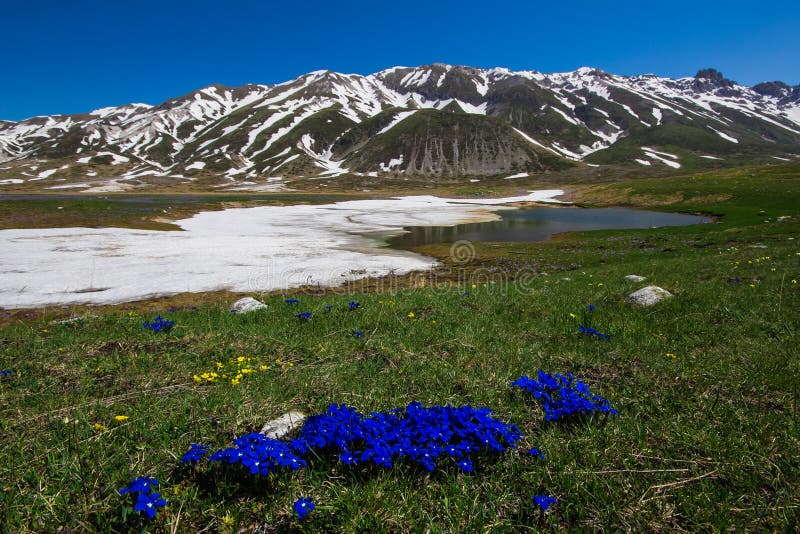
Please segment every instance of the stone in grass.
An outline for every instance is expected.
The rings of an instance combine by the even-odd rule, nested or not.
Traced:
[[[642,306],[648,306],[656,304],[662,300],[673,296],[670,292],[660,287],[651,285],[643,288],[631,294],[627,297],[630,302]]]
[[[251,297],[246,297],[239,300],[234,303],[231,309],[231,313],[243,314],[262,309],[267,307],[267,305]]]
[[[627,281],[632,282],[637,282],[635,283],[646,281],[646,277],[641,276],[637,275],[627,275],[623,278]]]
[[[306,417],[303,413],[296,411],[290,411],[275,419],[266,423],[261,430],[261,433],[272,439],[281,439],[303,424]]]

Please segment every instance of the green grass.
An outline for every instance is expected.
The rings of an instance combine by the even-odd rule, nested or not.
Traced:
[[[115,530],[237,531],[258,526],[264,531],[294,529],[290,503],[306,495],[322,506],[298,529],[308,531],[506,531],[542,528],[630,530],[796,530],[800,521],[800,436],[799,385],[800,267],[800,182],[796,165],[770,168],[597,186],[581,193],[602,203],[649,205],[677,211],[702,211],[720,216],[718,223],[679,228],[580,233],[539,244],[477,244],[477,259],[465,268],[460,285],[439,271],[419,277],[418,288],[393,292],[300,294],[301,305],[288,306],[278,294],[264,297],[270,308],[247,316],[230,315],[224,302],[168,314],[177,324],[171,333],[156,334],[142,330],[141,322],[153,316],[120,310],[70,325],[49,324],[48,312],[36,320],[20,321],[0,329],[0,367],[18,372],[0,385],[0,531]],[[349,404],[364,412],[402,406],[416,399],[424,404],[485,405],[526,433],[521,450],[478,463],[472,476],[447,469],[430,474],[401,464],[389,470],[348,468],[322,457],[305,469],[260,481],[231,476],[205,479],[179,467],[178,459],[193,441],[219,447],[291,409],[317,414],[332,402]],[[569,427],[544,423],[538,406],[508,386],[511,380],[540,370],[573,372],[619,409],[619,416]],[[169,506],[151,523],[122,517],[128,501],[116,494],[134,475],[157,475]],[[195,383],[191,378],[241,354],[271,367],[244,377],[240,383]],[[641,286],[623,281],[625,274],[639,274],[677,296],[650,309],[632,307],[624,296]],[[594,303],[594,327],[613,336],[610,341],[579,337],[577,330],[584,308]],[[543,517],[534,511],[530,496],[542,493],[556,496],[560,502]],[[530,445],[548,455],[543,463],[522,453]],[[303,324],[293,314],[308,310],[315,316]],[[445,256],[447,246],[433,245],[423,250]],[[350,299],[362,303],[359,311],[346,311]],[[350,335],[355,328],[367,334],[362,340]]]

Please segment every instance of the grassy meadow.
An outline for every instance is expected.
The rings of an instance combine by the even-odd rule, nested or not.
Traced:
[[[800,165],[787,165],[577,187],[576,198],[585,204],[643,206],[716,215],[718,222],[687,227],[574,233],[543,243],[479,243],[468,265],[447,260],[447,245],[429,245],[418,250],[444,259],[441,269],[408,277],[399,285],[373,281],[362,290],[256,295],[270,307],[247,315],[229,314],[230,298],[159,311],[176,325],[168,332],[146,331],[141,324],[154,318],[153,304],[111,307],[81,321],[59,323],[63,310],[46,310],[29,319],[18,317],[0,327],[0,369],[12,371],[0,381],[0,532],[82,531],[223,532],[323,531],[428,532],[569,530],[700,531],[744,530],[795,531],[800,522]],[[431,473],[402,461],[390,469],[345,465],[325,454],[310,458],[307,468],[259,478],[240,470],[182,466],[179,458],[195,442],[218,449],[289,410],[320,414],[332,403],[347,404],[364,413],[402,407],[414,400],[426,405],[489,406],[500,420],[517,425],[524,434],[517,450],[477,458],[474,473],[464,475],[448,463]],[[540,405],[509,382],[539,370],[574,373],[620,412],[565,424],[544,421]],[[131,510],[132,500],[116,492],[138,475],[156,476],[167,504],[153,520]],[[667,289],[676,296],[647,309],[628,304],[625,295],[650,283]],[[236,381],[202,379],[203,372],[236,373],[240,356],[254,369]],[[301,523],[292,512],[292,502],[301,497],[312,498],[318,508]],[[531,502],[534,495],[555,496],[557,503],[544,513]],[[579,334],[581,325],[612,335],[608,340]],[[623,280],[628,273],[648,277],[642,284]],[[545,461],[525,454],[531,446],[543,451]],[[304,322],[294,315],[307,310],[313,316]]]

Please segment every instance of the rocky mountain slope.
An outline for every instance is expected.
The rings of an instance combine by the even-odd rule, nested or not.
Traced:
[[[149,188],[277,190],[302,180],[334,180],[346,177],[468,181],[490,176],[509,178],[590,165],[626,165],[643,168],[692,169],[758,160],[792,160],[800,157],[800,87],[777,82],[762,83],[750,88],[737,84],[713,69],[702,70],[693,78],[671,79],[649,75],[624,77],[589,68],[554,74],[496,68],[491,70],[436,64],[417,68],[395,67],[367,76],[318,71],[278,85],[210,86],[156,106],[135,104],[99,109],[86,114],[37,117],[19,122],[0,121],[0,192],[24,189],[93,191],[97,192]]]

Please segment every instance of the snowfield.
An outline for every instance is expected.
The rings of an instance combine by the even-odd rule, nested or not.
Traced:
[[[430,196],[415,196],[390,199],[349,201],[332,204],[242,208],[200,213],[176,223],[183,231],[155,231],[118,228],[93,229],[87,228],[29,229],[0,230],[0,307],[17,308],[83,303],[110,304],[184,292],[227,290],[244,292],[282,289],[311,284],[335,286],[354,279],[430,268],[436,261],[422,255],[375,246],[378,239],[403,233],[403,226],[445,226],[497,218],[493,211],[511,208],[502,204],[530,201],[555,202],[562,190],[542,190],[522,196],[497,199],[449,199]]]

